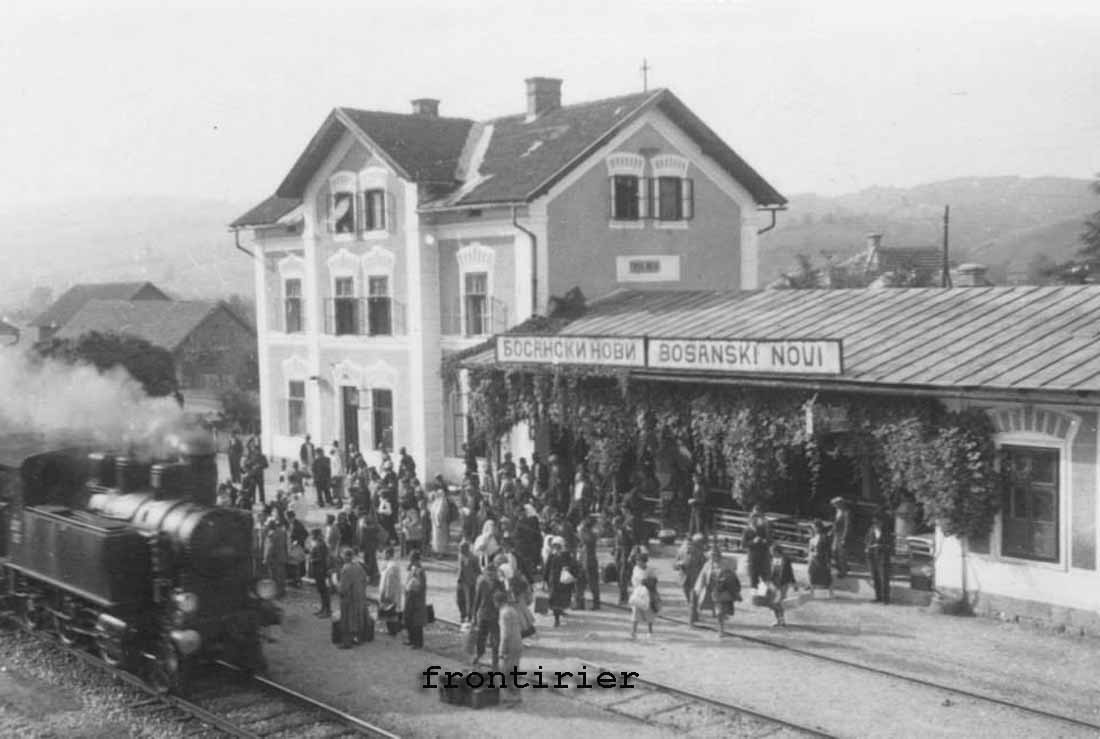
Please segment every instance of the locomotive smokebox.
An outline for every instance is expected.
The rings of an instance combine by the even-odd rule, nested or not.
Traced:
[[[188,468],[186,497],[196,503],[212,507],[216,505],[218,476],[216,456],[216,447],[209,433],[195,431],[180,438],[177,445],[181,462]]]

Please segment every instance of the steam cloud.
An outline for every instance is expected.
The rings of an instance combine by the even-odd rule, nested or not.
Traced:
[[[50,441],[94,444],[106,450],[124,451],[139,446],[144,452],[161,456],[171,437],[186,433],[185,415],[172,398],[151,398],[124,368],[118,367],[102,372],[90,365],[70,365],[54,360],[32,361],[26,354],[12,350],[0,350],[0,435],[19,434],[38,434]]]

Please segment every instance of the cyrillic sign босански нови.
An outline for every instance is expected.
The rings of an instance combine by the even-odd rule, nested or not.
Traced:
[[[842,343],[832,339],[792,340],[684,339],[557,336],[513,336],[503,335],[496,338],[496,358],[499,363],[540,364],[605,365],[642,368],[773,374],[807,374],[838,375],[843,373]]]

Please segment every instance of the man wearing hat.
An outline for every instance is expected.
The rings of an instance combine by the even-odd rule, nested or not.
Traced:
[[[677,569],[680,582],[686,601],[690,607],[690,622],[695,623],[698,619],[698,599],[695,593],[696,580],[705,563],[705,556],[704,552],[705,536],[699,532],[684,541],[677,554],[674,567]]]
[[[837,572],[838,577],[846,577],[848,572],[846,553],[847,540],[850,529],[850,511],[848,503],[843,497],[838,496],[833,498],[830,502],[836,509],[832,534],[833,559]]]
[[[876,514],[873,523],[866,536],[865,543],[865,550],[868,566],[871,573],[875,594],[875,601],[890,604],[890,579],[892,543],[890,533],[888,529],[888,517],[881,512]]]

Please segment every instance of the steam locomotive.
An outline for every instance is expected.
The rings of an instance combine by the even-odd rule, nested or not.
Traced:
[[[213,445],[207,437],[197,436],[176,443],[173,458],[151,461],[72,448],[35,453],[17,460],[0,458],[0,609],[15,617],[29,630],[53,630],[64,643],[93,647],[107,663],[136,672],[161,691],[185,692],[189,681],[202,664],[221,659],[253,672],[264,668],[261,640],[264,626],[279,622],[279,611],[272,601],[274,590],[269,581],[256,581],[253,573],[251,516],[245,512],[215,506],[217,474]]]

